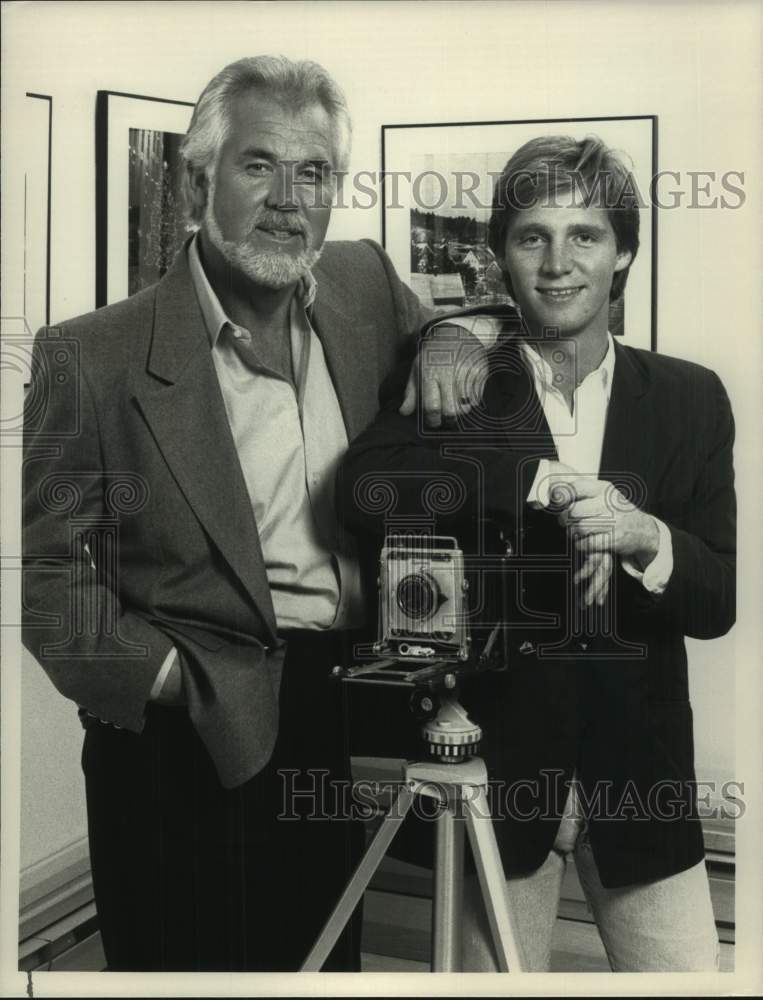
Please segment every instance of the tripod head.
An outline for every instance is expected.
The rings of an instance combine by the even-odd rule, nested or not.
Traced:
[[[453,696],[445,696],[441,702],[436,715],[425,723],[421,730],[422,737],[429,750],[429,755],[445,763],[459,763],[477,754],[482,734],[481,728],[469,718],[463,707]]]
[[[408,702],[409,711],[423,723],[420,733],[425,745],[426,755],[444,762],[459,763],[477,753],[482,735],[480,727],[471,720],[458,700],[459,683],[464,678],[492,668],[490,657],[474,661],[431,660],[417,666],[398,659],[378,660],[352,668],[334,667],[332,678],[351,684],[368,684],[388,687],[409,688],[411,692]]]

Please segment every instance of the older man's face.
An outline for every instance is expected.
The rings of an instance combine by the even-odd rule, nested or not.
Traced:
[[[207,197],[203,224],[208,236],[225,258],[253,281],[272,288],[285,287],[301,278],[317,261],[330,219],[332,190],[330,172],[333,161],[331,119],[322,105],[312,104],[301,110],[291,110],[269,97],[251,91],[235,98],[230,110],[231,130],[224,141]]]

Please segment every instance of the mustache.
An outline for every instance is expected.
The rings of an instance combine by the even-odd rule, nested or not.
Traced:
[[[282,213],[266,209],[260,209],[255,216],[250,231],[250,235],[254,233],[255,229],[260,227],[272,230],[278,230],[307,236],[310,232],[310,226],[306,219],[298,213]]]

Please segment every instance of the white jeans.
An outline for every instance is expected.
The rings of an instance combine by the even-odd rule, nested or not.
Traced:
[[[718,971],[720,951],[704,861],[676,875],[653,882],[613,889],[602,887],[584,821],[578,814],[572,792],[555,843],[544,864],[530,875],[507,879],[507,889],[518,924],[518,934],[525,961],[525,971],[549,971],[552,933],[556,919],[564,871],[573,856],[580,881],[592,911],[613,971]],[[463,917],[463,971],[493,971],[497,969],[490,932],[476,876],[465,879]]]

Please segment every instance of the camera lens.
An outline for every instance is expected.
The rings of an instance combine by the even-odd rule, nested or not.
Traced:
[[[430,617],[439,606],[440,593],[436,581],[426,573],[414,573],[406,576],[398,583],[396,591],[396,600],[399,608],[406,616],[415,620],[422,620]]]

